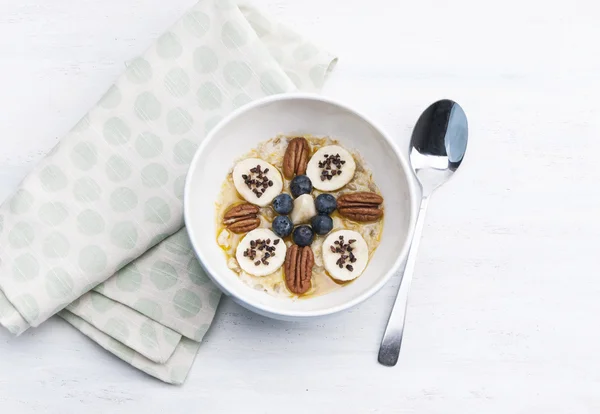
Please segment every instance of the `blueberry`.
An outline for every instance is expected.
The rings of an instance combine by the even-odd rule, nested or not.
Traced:
[[[316,234],[320,235],[324,235],[331,231],[333,227],[333,221],[330,216],[324,215],[316,215],[311,220],[311,224],[312,228]]]
[[[287,215],[292,211],[293,207],[293,201],[292,197],[288,194],[282,193],[275,197],[273,201],[273,207],[275,211],[279,214]]]
[[[336,199],[333,195],[329,194],[321,194],[315,198],[315,207],[318,213],[323,214],[330,214],[336,209],[337,205]]]
[[[291,233],[293,228],[293,224],[290,218],[286,216],[277,216],[272,223],[272,230],[279,236],[283,238],[287,236]]]
[[[298,175],[292,179],[290,185],[290,189],[292,194],[294,198],[296,198],[304,194],[310,194],[312,191],[312,184],[310,179],[305,175]]]
[[[294,243],[301,247],[310,245],[313,241],[314,235],[312,229],[308,225],[303,225],[295,228],[292,235]]]

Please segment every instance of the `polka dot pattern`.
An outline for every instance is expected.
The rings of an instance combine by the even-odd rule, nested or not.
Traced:
[[[202,308],[202,304],[199,296],[191,290],[185,288],[178,291],[173,299],[175,311],[183,318],[189,318],[196,315],[200,310]]]
[[[70,309],[59,312],[64,318],[122,359],[166,381],[180,383],[184,381],[199,344],[187,338],[201,340],[208,329],[221,296],[197,261],[184,229],[175,233],[181,224],[183,191],[188,167],[200,141],[231,111],[265,95],[286,92],[299,87],[311,92],[321,87],[329,69],[330,57],[289,30],[279,32],[281,26],[248,7],[241,11],[234,2],[209,0],[198,4],[178,23],[162,35],[145,54],[128,62],[126,71],[106,92],[92,110],[80,119],[69,134],[59,142],[11,198],[0,207],[0,251],[11,250],[0,264],[0,289],[9,292],[13,319],[7,324],[14,333],[27,329],[27,322],[15,318],[19,315],[37,325],[78,297]],[[270,41],[262,46],[259,38],[268,35]],[[169,356],[156,354],[162,348]],[[122,269],[107,280],[116,269]]]
[[[95,147],[92,143],[88,142],[80,142],[75,145],[71,154],[71,160],[74,166],[81,170],[86,171],[90,170],[96,165],[98,156],[97,151]]]
[[[39,263],[33,255],[29,253],[24,253],[16,258],[13,265],[12,274],[16,281],[25,282],[31,280],[35,278],[39,275],[40,267]]]
[[[155,95],[150,92],[143,92],[137,96],[134,105],[134,109],[136,114],[139,119],[146,121],[152,121],[156,120],[160,117],[161,113],[161,105]]]
[[[45,167],[41,170],[39,174],[39,178],[41,182],[42,187],[47,191],[52,192],[56,192],[64,189],[67,185],[67,179],[64,173],[58,166],[54,165],[50,165]]]
[[[197,48],[194,52],[193,56],[194,66],[195,70],[200,74],[206,74],[214,72],[218,67],[219,64],[217,55],[214,50],[210,47],[206,46],[202,46]]]
[[[115,306],[115,302],[100,294],[92,294],[91,297],[91,302],[93,307],[97,312],[102,313],[106,312]]]
[[[10,246],[15,249],[20,249],[29,246],[35,237],[33,227],[27,223],[23,222],[19,222],[11,229],[8,235],[8,241]]]
[[[186,31],[197,38],[202,38],[208,31],[210,27],[210,20],[209,16],[205,13],[200,11],[193,11],[184,16],[183,21],[183,25]]]
[[[177,280],[178,276],[176,269],[170,264],[163,261],[157,261],[152,267],[150,271],[150,279],[156,288],[163,290],[169,289],[170,287],[174,286]]]
[[[138,57],[131,62],[126,72],[126,76],[132,83],[137,84],[143,84],[149,81],[152,77],[152,69],[150,63],[144,59],[140,57]]]
[[[29,211],[33,203],[34,199],[30,192],[24,189],[19,189],[10,201],[9,204],[10,211],[14,214],[21,214],[25,213]]]
[[[247,42],[248,34],[242,27],[238,22],[232,21],[228,21],[223,25],[221,33],[223,43],[227,48],[232,49],[236,49],[241,47]]]
[[[177,35],[171,32],[168,32],[159,37],[157,41],[156,48],[158,56],[164,59],[175,59],[179,57],[182,53],[183,48]]]

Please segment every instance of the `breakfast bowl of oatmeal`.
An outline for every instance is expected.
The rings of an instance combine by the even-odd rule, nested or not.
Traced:
[[[274,318],[289,320],[326,315],[346,309],[367,299],[382,287],[399,268],[406,255],[416,213],[415,185],[408,164],[391,139],[362,114],[340,103],[311,94],[286,94],[262,99],[239,109],[223,120],[212,130],[197,150],[187,176],[184,194],[184,219],[192,245],[203,268],[221,290],[243,306],[257,313]]]

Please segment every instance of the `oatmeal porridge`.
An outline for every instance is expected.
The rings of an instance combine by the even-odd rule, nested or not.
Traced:
[[[254,149],[237,160],[224,181],[216,206],[217,228],[216,241],[224,252],[228,267],[239,276],[240,280],[251,287],[279,297],[302,298],[319,296],[344,287],[361,275],[379,244],[383,226],[383,199],[371,173],[358,153],[347,149],[338,141],[330,138],[309,136],[295,137],[279,136],[262,142]]]

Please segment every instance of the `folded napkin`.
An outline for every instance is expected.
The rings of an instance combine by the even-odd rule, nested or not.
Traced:
[[[182,193],[187,169],[200,140],[229,112],[255,99],[269,95],[297,90],[319,91],[336,58],[243,1],[202,0],[142,55],[129,63],[126,71],[96,104],[22,182],[14,195],[0,206],[0,324],[17,335],[57,314],[103,347],[139,369],[166,382],[180,384],[186,379],[203,337],[209,327],[220,298],[220,291],[211,283],[196,260],[182,221]]]

